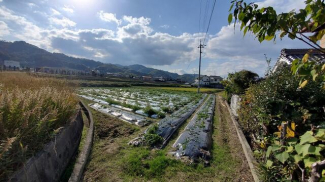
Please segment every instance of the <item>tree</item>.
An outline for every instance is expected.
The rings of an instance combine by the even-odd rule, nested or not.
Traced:
[[[244,70],[241,71],[233,73],[229,73],[228,76],[227,80],[222,81],[222,83],[225,87],[225,90],[227,94],[228,100],[229,100],[232,94],[244,94],[246,89],[250,87],[249,86],[257,80],[259,76],[255,73],[250,71]]]
[[[291,12],[277,14],[273,7],[265,7],[259,8],[257,4],[253,3],[247,3],[242,0],[233,0],[229,11],[231,12],[228,17],[229,25],[234,18],[234,26],[236,26],[236,22],[241,23],[240,29],[243,30],[244,36],[248,32],[254,33],[260,42],[266,41],[277,40],[277,33],[280,39],[287,36],[291,39],[297,39],[305,43],[314,49],[325,54],[325,49],[321,48],[317,43],[325,34],[325,5],[324,0],[305,0],[306,7],[297,11],[289,11]],[[318,77],[321,77],[325,82],[325,64],[320,60],[312,61],[308,60],[310,53],[307,53],[302,60],[295,60],[292,67],[292,72],[301,78],[300,88],[305,87],[309,80],[314,80]],[[323,81],[322,85],[325,90],[325,85]]]

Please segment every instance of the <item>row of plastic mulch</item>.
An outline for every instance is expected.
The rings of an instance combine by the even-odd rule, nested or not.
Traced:
[[[197,103],[194,103],[192,102],[186,105],[182,108],[171,115],[170,116],[163,119],[158,123],[158,127],[157,134],[163,138],[164,140],[162,147],[164,147],[167,143],[176,130],[188,119],[203,102],[206,97],[206,93],[203,98]]]
[[[195,161],[201,158],[207,160],[209,157],[209,151],[211,147],[212,139],[212,131],[213,115],[215,107],[215,95],[211,95],[207,100],[196,113],[174,144],[173,147],[178,149],[177,150],[174,155],[179,158],[183,156],[186,156]],[[200,116],[199,112],[200,113],[206,116],[204,117]]]

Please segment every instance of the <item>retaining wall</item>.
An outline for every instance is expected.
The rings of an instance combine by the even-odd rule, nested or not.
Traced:
[[[239,105],[241,100],[242,99],[238,96],[240,95],[232,95],[231,99],[231,103],[230,105],[231,111],[234,116],[238,117],[238,113],[237,112],[240,107]]]
[[[92,114],[91,112],[86,106],[83,102],[80,102],[82,109],[87,117],[89,122],[89,126],[87,135],[86,137],[84,146],[78,157],[76,162],[74,166],[73,172],[70,177],[69,180],[69,182],[75,182],[82,181],[82,180],[84,169],[87,163],[89,156],[90,155],[93,141],[94,133],[94,124]]]
[[[70,160],[75,153],[78,148],[80,141],[82,133],[83,125],[83,121],[82,117],[81,110],[79,110],[75,117],[73,121],[66,126],[54,139],[54,140],[47,144],[44,149],[28,160],[25,164],[20,170],[16,171],[9,181],[13,181],[44,182],[50,182],[59,181],[62,174],[66,168],[70,161]]]

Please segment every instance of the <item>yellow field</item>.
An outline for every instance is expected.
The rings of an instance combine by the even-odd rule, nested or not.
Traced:
[[[144,88],[153,89],[161,89],[163,90],[178,91],[195,92],[197,92],[198,89],[193,87],[188,88],[180,87],[146,87]],[[222,91],[222,89],[208,88],[201,88],[200,91],[202,93],[213,93]]]

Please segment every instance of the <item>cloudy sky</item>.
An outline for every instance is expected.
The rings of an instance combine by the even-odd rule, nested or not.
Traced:
[[[198,60],[199,54],[198,47],[200,39],[204,39],[205,32],[207,28],[209,15],[213,4],[213,0],[0,0],[0,39],[8,41],[22,40],[52,52],[60,52],[71,56],[87,58],[107,63],[114,63],[123,65],[140,64],[181,74],[186,73],[198,73]],[[242,33],[232,25],[228,25],[227,19],[231,0],[217,0],[209,31],[206,40],[206,46],[203,50],[202,67],[202,74],[226,76],[230,72],[246,69],[254,71],[261,75],[265,72],[266,65],[264,54],[271,58],[274,65],[282,48],[306,48],[302,42],[285,39],[274,42],[264,42],[260,44],[253,35],[248,35],[244,38]],[[284,12],[304,7],[304,0],[265,0],[259,2],[260,6],[273,6],[279,12]]]

